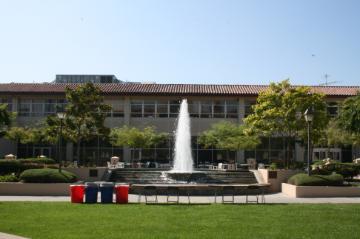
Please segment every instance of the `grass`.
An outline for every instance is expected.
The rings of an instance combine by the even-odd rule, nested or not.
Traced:
[[[360,238],[360,204],[307,204],[275,205],[165,205],[143,205],[139,204],[117,205],[83,205],[60,202],[0,202],[0,231],[32,238],[101,238],[208,238],[328,238]]]

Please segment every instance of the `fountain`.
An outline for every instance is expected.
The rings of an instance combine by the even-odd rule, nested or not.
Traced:
[[[190,119],[187,100],[183,99],[181,103],[180,109],[177,121],[177,127],[175,133],[174,164],[172,169],[167,171],[147,168],[145,169],[115,169],[111,171],[108,180],[116,182],[124,182],[138,185],[135,187],[142,187],[142,185],[154,184],[158,187],[165,187],[164,185],[174,184],[181,185],[190,184],[197,190],[205,186],[228,184],[233,184],[240,185],[257,183],[256,179],[253,173],[246,170],[237,170],[233,171],[193,169],[193,162],[191,146],[191,136]]]
[[[174,165],[172,171],[174,173],[189,173],[193,172],[193,161],[191,149],[191,135],[190,122],[190,118],[188,110],[188,104],[186,99],[183,99],[181,104],[178,118],[177,127],[175,134],[175,147],[174,151],[175,155],[174,160]]]

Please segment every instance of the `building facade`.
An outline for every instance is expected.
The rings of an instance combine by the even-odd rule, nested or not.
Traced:
[[[263,138],[261,144],[254,150],[228,152],[222,149],[206,149],[197,143],[197,136],[202,132],[210,128],[212,124],[225,120],[241,124],[246,116],[252,112],[251,107],[256,101],[256,96],[268,87],[264,85],[221,85],[167,84],[115,83],[100,83],[96,85],[100,88],[104,97],[104,102],[112,106],[112,110],[107,113],[106,126],[111,128],[126,125],[141,128],[148,126],[155,126],[158,131],[173,134],[181,99],[187,98],[189,105],[189,111],[191,118],[191,126],[193,157],[197,167],[209,164],[216,164],[220,162],[232,162],[243,163],[249,158],[256,158],[257,162],[269,163],[275,160],[281,160],[285,154],[283,138],[274,137]],[[7,103],[10,111],[17,112],[16,126],[24,126],[35,127],[42,123],[48,115],[55,114],[57,109],[66,107],[65,92],[66,87],[76,88],[80,83],[59,83],[23,84],[11,83],[9,84],[0,84],[0,97],[1,103]],[[173,156],[173,137],[169,138],[167,142],[150,149],[133,149],[118,147],[114,147],[99,137],[82,145],[83,155],[88,164],[103,165],[114,155],[118,156],[126,162],[154,162],[158,164],[171,165]],[[57,159],[59,150],[67,161],[77,161],[75,154],[75,145],[70,142],[63,142],[63,150],[53,145],[19,145],[1,138],[0,153],[0,158],[9,153],[15,154],[19,157],[36,157],[41,154]],[[356,94],[360,87],[341,86],[314,86],[312,90],[326,95],[329,116],[337,116],[339,102]],[[316,148],[314,152],[314,158],[323,158],[327,156],[349,162],[357,151],[350,148],[336,149],[331,150]],[[293,142],[290,154],[294,160],[303,161],[306,154],[305,149],[299,143]]]

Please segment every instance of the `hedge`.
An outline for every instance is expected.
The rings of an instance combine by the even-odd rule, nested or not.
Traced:
[[[43,168],[44,166],[44,164],[37,164],[31,163],[33,164],[27,164],[23,163],[19,160],[5,160],[1,159],[0,162],[0,175],[4,175],[14,173],[18,175],[19,174],[25,170],[30,169],[34,169]]]
[[[343,184],[344,179],[342,175],[338,174],[324,175],[313,175],[309,176],[306,174],[301,173],[293,176],[288,180],[288,183],[293,185],[300,186],[342,186]]]
[[[0,182],[17,182],[20,180],[14,175],[2,175],[4,176],[0,176]]]
[[[23,159],[17,159],[22,163],[26,163],[43,164],[54,164],[56,163],[55,160],[54,160],[50,158],[27,158]]]
[[[25,170],[20,176],[20,180],[27,183],[69,183],[74,182],[77,180],[76,175],[67,171],[63,170],[60,173],[58,169],[52,169],[46,168],[44,169],[33,169]]]
[[[324,175],[334,173],[340,174],[345,178],[352,178],[356,176],[360,173],[360,166],[359,164],[349,163],[343,163],[336,161],[332,160],[331,159],[327,165],[325,161],[316,161],[312,166],[314,174],[315,173]]]

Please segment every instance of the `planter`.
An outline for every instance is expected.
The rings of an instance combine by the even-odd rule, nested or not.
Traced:
[[[298,186],[285,183],[282,183],[282,192],[288,196],[291,197],[295,198],[318,197],[360,197],[360,187],[344,186]]]
[[[89,182],[98,181],[102,180],[102,178],[107,168],[103,167],[83,167],[79,168],[64,168],[64,170],[74,173],[80,181],[85,181]]]
[[[272,192],[280,192],[281,190],[281,184],[285,182],[292,176],[298,173],[304,172],[301,170],[296,170],[284,169],[276,170],[262,169],[258,169],[258,171],[266,184],[270,184],[269,191]]]
[[[3,195],[12,196],[68,196],[70,195],[70,191],[69,189],[70,183],[30,183],[8,182],[3,182],[1,183],[0,184],[0,195],[5,196]]]

